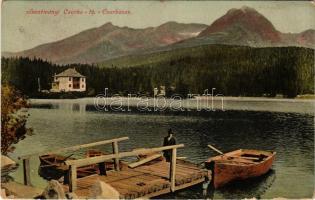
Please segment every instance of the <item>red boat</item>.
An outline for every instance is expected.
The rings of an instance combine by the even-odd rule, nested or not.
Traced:
[[[205,163],[208,169],[210,168],[214,174],[213,175],[213,180],[214,188],[218,188],[224,185],[233,181],[240,180],[248,179],[249,178],[261,176],[269,171],[272,165],[275,158],[276,152],[270,152],[258,150],[251,150],[241,149],[227,153],[217,156],[209,158]]]

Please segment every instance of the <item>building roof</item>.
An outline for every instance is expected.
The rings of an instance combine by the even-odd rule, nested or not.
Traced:
[[[80,73],[75,70],[75,68],[68,68],[68,69],[54,76],[57,77],[86,77],[80,74]]]

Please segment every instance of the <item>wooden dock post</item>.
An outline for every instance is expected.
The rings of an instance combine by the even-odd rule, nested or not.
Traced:
[[[82,144],[69,147],[62,148],[50,151],[41,152],[22,156],[18,157],[19,160],[23,160],[23,169],[24,185],[26,185],[31,186],[30,173],[30,158],[34,156],[38,156],[51,154],[62,153],[62,152],[75,151],[85,148],[103,145],[108,144],[112,144],[113,148],[114,155],[111,159],[115,159],[115,167],[118,172],[119,170],[119,159],[118,142],[123,141],[129,139],[129,137],[123,137],[119,138],[116,138],[108,140],[104,140],[92,143]],[[77,187],[77,171],[76,171],[78,166],[74,163],[73,165],[69,167],[68,175],[69,179],[69,190],[71,191],[75,191]],[[101,161],[93,164],[99,163],[103,162]]]
[[[69,168],[69,190],[70,192],[74,192],[76,190],[77,186],[77,167],[74,165],[70,165]]]
[[[135,156],[142,154],[147,154],[159,152],[166,150],[172,150],[172,157],[170,169],[170,173],[171,191],[173,192],[177,189],[175,188],[176,176],[176,166],[177,152],[177,148],[180,148],[185,146],[182,144],[152,148],[148,149],[143,149],[135,150],[127,152],[118,152],[118,146],[114,141],[112,142],[113,146],[114,154],[102,155],[100,156],[84,158],[75,160],[69,160],[65,161],[66,165],[70,166],[69,167],[69,174],[71,174],[69,178],[69,188],[70,192],[74,192],[77,188],[77,175],[76,168],[99,163],[100,163],[104,162],[108,160],[117,160],[119,165],[119,159],[124,157],[128,157]]]
[[[175,188],[176,174],[176,166],[177,152],[177,148],[173,148],[172,151],[171,161],[170,166],[170,174],[171,190],[173,192],[175,192]]]
[[[119,142],[116,141],[112,142],[113,154],[117,155],[116,156],[114,159],[114,162],[115,170],[118,171],[120,170],[119,162],[119,158],[118,156],[119,152],[118,143]]]
[[[23,171],[24,181],[24,185],[26,185],[31,186],[30,173],[30,161],[28,157],[27,159],[23,159]]]

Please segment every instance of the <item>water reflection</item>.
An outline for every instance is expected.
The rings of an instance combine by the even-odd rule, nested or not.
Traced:
[[[174,111],[174,109],[170,109],[170,107],[193,112],[197,110],[220,111],[228,110],[251,111],[264,111],[271,112],[294,113],[301,113],[314,114],[315,102],[314,100],[297,99],[282,99],[239,97],[224,97],[224,105],[222,105],[221,97],[217,99],[215,98],[213,104],[211,99],[181,99],[180,102],[175,102],[171,99],[165,99],[161,100],[152,98],[145,99],[137,98],[126,98],[122,97],[120,98],[108,98],[98,101],[97,98],[87,98],[66,100],[60,99],[48,100],[50,99],[31,99],[31,104],[35,107],[40,107],[44,105],[53,104],[52,106],[70,104],[77,104],[84,105],[88,111],[115,110],[118,108],[122,107],[124,111],[139,112],[143,111],[143,107],[148,107],[151,111],[154,110],[160,111],[165,109]]]
[[[157,198],[162,199],[188,199],[186,198],[193,199],[197,198],[200,199],[238,199],[251,198],[256,197],[254,198],[260,199],[264,197],[264,195],[269,188],[271,188],[276,179],[276,172],[273,170],[269,170],[265,175],[243,181],[236,181],[221,188],[215,190],[214,188],[209,187],[206,195],[203,194],[202,185],[200,184],[193,187],[188,190],[182,190],[178,191],[173,194],[168,194],[157,197]]]
[[[258,199],[261,199],[269,188],[272,187],[273,183],[274,183],[276,178],[276,174],[275,170],[268,170],[270,171],[266,174],[260,177],[250,179],[242,181],[241,182],[237,181],[225,186],[217,191],[220,195],[221,196],[226,199],[241,199],[250,197],[254,197]]]
[[[269,150],[278,152],[271,172],[265,176],[248,182],[244,184],[233,184],[217,190],[213,194],[214,198],[272,198],[280,197],[295,198],[309,198],[313,196],[314,182],[314,114],[301,113],[242,111],[188,112],[140,113],[125,113],[99,112],[88,109],[91,105],[83,103],[67,101],[57,103],[45,104],[29,109],[30,117],[27,125],[33,128],[35,134],[18,143],[17,148],[12,157],[20,155],[48,150],[107,139],[125,136],[129,136],[130,140],[121,143],[120,150],[124,151],[142,147],[153,147],[160,146],[168,128],[173,128],[178,142],[185,144],[185,149],[179,149],[178,156],[186,156],[191,161],[199,163],[216,154],[208,148],[206,144],[212,144],[224,152],[242,148]],[[200,185],[187,190],[179,191],[174,194],[176,198],[203,198],[202,189]],[[32,175],[34,185],[44,185],[43,180],[36,176],[37,170]],[[31,165],[32,169],[37,169],[39,163],[38,158],[32,158]],[[23,182],[20,170],[13,174],[17,181]],[[108,151],[111,147],[105,146],[99,150]],[[79,157],[83,152],[76,152]]]
[[[73,112],[85,113],[87,110],[87,106],[86,104],[78,103],[66,102],[64,103],[57,103],[49,104],[45,103],[37,104],[32,104],[31,107],[34,108],[51,109],[55,109]]]

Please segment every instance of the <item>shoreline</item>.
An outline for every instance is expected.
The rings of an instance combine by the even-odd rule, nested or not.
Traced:
[[[130,113],[131,109],[142,112],[143,111],[148,112],[166,112],[166,110],[173,112],[200,111],[214,112],[215,111],[260,111],[271,112],[294,113],[310,114],[314,115],[315,100],[305,99],[282,99],[284,98],[275,99],[256,97],[224,97],[222,102],[222,97],[207,98],[205,97],[179,100],[159,98],[135,98],[119,97],[109,98],[100,97],[98,98],[63,99],[30,99],[30,104],[37,108],[50,108],[50,107],[67,110],[72,110],[89,111],[93,110],[101,112],[112,111]]]
[[[249,101],[256,102],[262,101],[269,102],[314,102],[315,104],[315,97],[313,98],[284,98],[278,97],[280,98],[274,97],[244,97],[228,96],[224,96],[223,99],[229,101],[236,101],[245,102]],[[83,98],[67,99],[53,99],[33,98],[29,98],[29,100],[33,103],[43,102],[52,101],[60,102],[69,101],[81,101],[86,100],[91,101],[89,100],[93,100],[97,97],[81,97]],[[147,100],[160,99],[158,98],[148,97],[144,98],[138,97],[126,97],[122,96],[120,97],[103,97],[101,98],[108,99],[121,99],[125,100],[127,99],[134,100],[138,100],[149,99]],[[198,96],[198,97],[182,99],[184,101],[190,100],[193,101],[202,100],[200,101],[207,100],[212,100],[212,98],[210,97]],[[223,97],[213,97],[214,102],[215,101],[221,101]],[[167,97],[161,99],[171,100],[171,98],[165,98]]]

